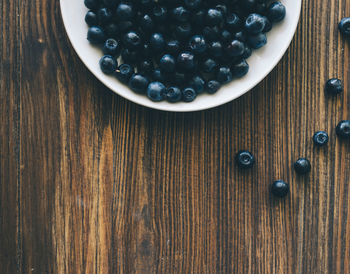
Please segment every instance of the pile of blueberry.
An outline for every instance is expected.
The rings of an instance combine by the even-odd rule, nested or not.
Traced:
[[[151,101],[192,102],[198,94],[205,92],[212,94],[218,91],[220,87],[236,78],[242,77],[249,71],[249,66],[246,60],[254,50],[262,47],[268,42],[265,33],[271,30],[273,24],[284,19],[286,12],[284,5],[280,1],[260,0],[84,0],[86,7],[90,9],[86,15],[85,20],[89,27],[87,39],[92,43],[102,47],[104,55],[100,61],[101,70],[106,74],[115,75],[122,83],[127,84],[135,93],[146,94]]]

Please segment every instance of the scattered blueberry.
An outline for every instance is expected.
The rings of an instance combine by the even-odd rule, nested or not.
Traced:
[[[90,42],[94,44],[102,44],[105,40],[106,39],[104,31],[101,27],[95,26],[91,26],[88,31],[87,38],[89,41]]]
[[[85,21],[90,27],[92,26],[96,26],[98,23],[98,19],[96,13],[93,11],[91,10],[87,12],[85,16]]]
[[[350,137],[350,120],[344,120],[340,122],[339,123],[336,128],[336,132],[338,136],[345,139],[349,139]]]
[[[169,54],[164,54],[160,60],[159,64],[159,68],[163,71],[169,73],[174,72],[176,67],[176,62],[175,58],[171,55]]]
[[[294,164],[294,168],[297,173],[300,174],[304,174],[309,173],[311,169],[311,165],[309,161],[305,158],[299,158]]]
[[[221,86],[220,82],[219,82],[215,80],[212,80],[208,81],[208,82],[206,86],[206,90],[209,94],[213,94],[217,92],[220,88]]]
[[[255,163],[255,159],[252,153],[248,151],[244,150],[237,152],[235,159],[236,163],[240,168],[245,169],[251,168],[254,164]]]
[[[273,23],[278,22],[284,19],[286,14],[286,10],[284,5],[281,2],[277,1],[275,2],[274,2],[268,7],[267,14],[268,19]]]
[[[229,67],[220,67],[218,71],[216,79],[221,83],[223,84],[230,83],[228,82],[232,81],[232,73]]]
[[[319,131],[315,133],[313,137],[313,140],[316,146],[324,146],[329,142],[329,138],[328,134],[324,131]]]
[[[343,85],[341,80],[336,78],[332,78],[327,81],[325,87],[326,92],[331,95],[337,95],[343,92]]]
[[[281,180],[278,180],[274,182],[273,183],[271,186],[271,193],[275,196],[281,198],[285,197],[289,192],[289,184]]]
[[[119,43],[114,39],[110,38],[111,39],[107,39],[103,47],[103,53],[106,55],[112,55],[110,56],[118,57],[120,55],[121,47]]]
[[[266,21],[264,17],[258,14],[253,13],[248,16],[245,23],[245,29],[248,33],[253,34],[257,34],[261,33],[264,29],[266,25]]]
[[[127,84],[129,81],[131,77],[134,73],[134,69],[131,65],[127,64],[123,64],[119,66],[116,71],[116,76],[119,81],[125,84]]]
[[[342,34],[346,35],[350,35],[350,17],[345,17],[347,18],[343,18],[339,24],[339,29]]]

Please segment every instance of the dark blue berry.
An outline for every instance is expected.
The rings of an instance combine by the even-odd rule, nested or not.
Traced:
[[[209,43],[209,52],[212,56],[217,57],[221,57],[223,54],[223,47],[221,43],[222,42],[216,41]]]
[[[242,23],[240,19],[237,14],[233,13],[228,15],[227,14],[226,21],[226,27],[230,30],[234,32],[239,30],[241,27]]]
[[[232,40],[227,46],[225,50],[228,55],[232,57],[236,57],[244,55],[245,47],[244,43],[238,40]]]
[[[150,42],[149,42],[151,50],[153,50],[157,52],[160,52],[164,50],[165,46],[165,41],[163,35],[159,33],[155,33],[151,35]]]
[[[153,18],[154,18],[156,22],[160,23],[164,23],[162,22],[166,21],[168,14],[167,8],[163,6],[155,6],[152,11],[153,13]]]
[[[84,3],[87,8],[90,9],[94,10],[98,8],[99,6],[100,1],[98,0],[84,0]]]
[[[210,58],[206,59],[201,63],[201,70],[206,73],[212,73],[216,70],[217,66],[217,62],[213,59]]]
[[[174,103],[180,101],[182,98],[182,93],[180,89],[181,88],[175,87],[169,87],[166,92],[166,98],[169,102]]]
[[[140,74],[133,74],[130,79],[129,81],[129,85],[130,89],[137,93],[143,94],[146,93],[148,85],[149,85],[149,80],[144,76]]]
[[[184,102],[190,102],[194,101],[197,96],[197,94],[195,90],[192,88],[189,87],[185,88],[182,92],[182,98]]]
[[[341,20],[339,24],[339,28],[340,32],[344,35],[350,35],[350,17],[346,17]]]
[[[141,30],[147,33],[151,33],[153,30],[155,25],[154,24],[153,20],[150,15],[146,14],[144,14],[139,20],[139,25]]]
[[[132,5],[131,5],[127,3],[123,3],[123,2],[119,4],[116,10],[116,16],[119,21],[127,21],[133,19],[134,15],[134,11]]]
[[[138,52],[137,51],[133,51],[129,49],[125,48],[121,51],[121,56],[123,60],[125,63],[134,64],[139,60],[139,56],[140,56]]]
[[[118,57],[119,56],[121,51],[121,47],[119,43],[115,40],[113,39],[107,39],[103,47],[103,53],[106,55],[110,55],[116,57]]]
[[[166,52],[167,52],[171,54],[176,56],[178,55],[181,48],[180,42],[177,40],[171,40],[166,43],[166,48],[165,46]]]
[[[182,41],[186,40],[191,36],[192,32],[192,28],[190,23],[184,22],[186,23],[181,23],[175,26],[174,31],[174,35],[177,39]]]
[[[338,124],[336,128],[336,132],[338,136],[345,139],[349,139],[350,137],[350,120],[343,120]]]
[[[284,5],[281,2],[277,1],[275,2],[274,2],[268,7],[267,12],[267,16],[269,20],[273,23],[278,22],[284,19],[286,14],[286,10]]]
[[[99,62],[101,70],[106,74],[113,74],[116,70],[118,66],[118,64],[115,58],[109,55],[106,55],[102,57]]]
[[[175,71],[176,63],[175,59],[172,55],[166,54],[161,57],[159,64],[160,69],[165,72],[170,73]]]
[[[183,52],[181,53],[180,53],[177,59],[177,65],[179,68],[180,69],[186,71],[191,71],[195,68],[196,64],[195,58],[193,54],[189,52]]]
[[[260,34],[252,35],[248,36],[247,40],[250,47],[254,49],[258,49],[264,46],[267,42],[267,38],[265,34],[261,33]]]
[[[207,50],[207,45],[204,36],[200,35],[194,35],[196,36],[192,36],[189,42],[189,47],[190,49],[193,53],[198,54],[205,52],[206,48]]]
[[[131,50],[136,50],[140,48],[142,44],[142,40],[139,34],[133,31],[130,31],[125,34],[123,38],[123,43],[125,47]]]
[[[248,16],[245,22],[245,29],[248,33],[253,34],[257,34],[261,33],[264,29],[266,24],[266,21],[263,16],[259,15],[260,14],[253,13]]]
[[[237,78],[240,78],[247,74],[249,70],[249,66],[247,62],[244,59],[239,62],[235,64],[232,66],[233,76]]]
[[[251,168],[254,164],[255,163],[255,159],[252,153],[248,151],[244,150],[240,150],[236,155],[235,159],[236,163],[240,168],[245,169]]]
[[[206,84],[204,79],[200,76],[199,75],[195,75],[190,81],[189,83],[190,87],[191,87],[195,90],[197,94],[202,93],[204,91],[205,85]]]
[[[190,14],[188,10],[182,6],[177,6],[179,7],[175,7],[172,11],[172,15],[175,20],[179,22],[187,22],[190,16]]]
[[[127,64],[121,64],[116,71],[116,74],[115,74],[118,80],[125,84],[129,82],[130,78],[134,73],[134,69],[131,65]]]
[[[212,26],[216,26],[220,25],[223,21],[223,15],[221,11],[217,9],[210,9],[207,11],[206,20],[207,25]]]
[[[275,196],[281,198],[285,197],[289,192],[289,184],[281,180],[278,180],[274,182],[273,183],[271,186],[271,193]]]
[[[265,16],[263,16],[263,17],[265,21],[265,26],[262,32],[266,33],[272,30],[272,24],[269,19]]]
[[[332,78],[327,81],[325,87],[326,92],[331,95],[337,95],[343,92],[343,85],[341,80],[336,78]]]
[[[319,131],[315,133],[313,137],[313,140],[315,144],[316,145],[322,147],[320,146],[325,146],[329,141],[329,137],[327,133],[324,131]]]
[[[105,34],[102,28],[97,26],[92,26],[94,27],[90,27],[88,31],[87,38],[88,39],[90,43],[96,44],[100,44],[104,43],[105,39],[106,39]]]
[[[294,164],[294,168],[297,173],[300,174],[306,174],[310,172],[311,170],[311,165],[309,161],[305,158],[299,158]]]
[[[138,65],[138,72],[141,74],[145,75],[149,75],[153,72],[154,68],[153,61],[149,59],[145,59],[147,60],[142,60]]]
[[[219,82],[215,80],[212,80],[208,81],[208,82],[206,86],[206,90],[209,94],[213,94],[217,92],[221,87],[221,86],[220,82]]]
[[[147,97],[153,101],[158,102],[163,100],[166,94],[166,88],[163,83],[159,82],[152,82],[148,85],[147,90]]]
[[[102,8],[98,10],[97,13],[98,20],[101,25],[104,25],[110,22],[112,19],[113,14],[112,13],[108,8]]]
[[[220,83],[225,84],[231,81],[232,81],[232,73],[229,67],[220,67],[217,73],[216,79],[220,82]]]
[[[85,21],[91,28],[91,26],[95,26],[98,25],[98,19],[96,13],[93,11],[91,10],[87,12],[85,16]]]

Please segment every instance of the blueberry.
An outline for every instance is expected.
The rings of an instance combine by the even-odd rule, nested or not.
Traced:
[[[216,26],[220,25],[223,21],[223,15],[221,11],[217,9],[209,9],[206,16],[206,23],[210,26]]]
[[[186,82],[187,78],[185,73],[179,72],[178,71],[174,73],[170,79],[171,81],[172,82],[180,86],[184,86],[185,82]]]
[[[266,33],[272,30],[272,24],[269,19],[265,16],[263,16],[263,17],[265,21],[265,26],[262,32]]]
[[[112,19],[113,14],[112,13],[109,9],[106,8],[102,8],[97,11],[97,16],[100,24],[103,25],[104,25],[110,22]]]
[[[289,192],[289,184],[281,180],[278,180],[274,182],[273,183],[271,186],[271,193],[275,196],[281,198],[285,197]]]
[[[252,153],[250,152],[245,150],[241,150],[236,154],[235,159],[236,163],[240,168],[245,169],[251,168],[254,164],[255,163],[255,159]]]
[[[134,73],[134,69],[131,65],[127,64],[121,64],[116,71],[116,78],[123,83],[128,83],[131,77]]]
[[[99,4],[100,1],[98,0],[84,0],[84,2],[85,6],[89,9],[92,9],[93,10],[98,8]]]
[[[96,13],[93,11],[91,10],[87,12],[85,16],[85,21],[90,27],[93,26],[97,25],[98,23],[98,19]]]
[[[220,41],[224,42],[222,43],[227,43],[231,41],[232,41],[233,36],[231,32],[227,30],[223,30],[220,34]]]
[[[153,61],[149,59],[146,59],[139,62],[138,67],[138,72],[143,75],[150,75],[153,71],[154,70]]]
[[[241,56],[243,55],[245,51],[245,47],[244,43],[238,40],[232,40],[227,46],[225,50],[228,55],[232,57],[236,57]]]
[[[184,3],[187,8],[192,9],[196,9],[202,4],[202,0],[184,0]]]
[[[181,48],[180,42],[177,40],[171,40],[166,43],[166,47],[165,48],[167,52],[173,55],[178,55],[179,52]]]
[[[169,102],[174,103],[180,101],[182,97],[182,93],[180,89],[177,87],[169,87],[166,92],[166,98]]]
[[[326,82],[325,89],[328,94],[333,95],[337,95],[343,92],[343,85],[341,80],[336,78],[332,78]]]
[[[197,94],[193,88],[188,87],[186,88],[182,91],[182,98],[184,102],[191,102],[195,100],[197,96]]]
[[[281,2],[277,1],[275,2],[274,2],[268,7],[267,14],[268,19],[273,23],[278,22],[284,19],[286,14],[286,10],[284,5]]]
[[[118,25],[115,23],[112,22],[110,23],[105,26],[104,27],[105,32],[106,36],[109,36],[107,37],[111,38],[119,39],[120,34],[120,30]]]
[[[159,33],[155,33],[151,35],[150,41],[149,45],[150,43],[151,50],[153,50],[157,52],[162,52],[165,47],[165,41],[163,35]]]
[[[177,25],[176,25],[174,29],[174,36],[178,39],[182,41],[186,40],[191,36],[192,30],[191,24],[187,23],[181,23]]]
[[[237,14],[233,13],[228,15],[227,14],[226,21],[226,27],[230,30],[234,32],[239,30],[241,28],[241,24],[242,24],[241,20],[238,16]]]
[[[157,23],[164,23],[162,22],[166,21],[168,13],[167,10],[167,8],[163,6],[155,6],[152,11],[153,13],[153,17]]]
[[[165,72],[170,73],[175,71],[176,63],[175,59],[172,55],[166,54],[161,57],[159,64],[160,69]]]
[[[245,48],[244,52],[242,56],[242,58],[246,59],[250,57],[252,54],[252,50],[249,46],[245,46]]]
[[[153,20],[150,15],[146,14],[144,14],[139,20],[139,25],[141,30],[147,33],[151,33],[152,32],[154,28],[154,24]]]
[[[324,131],[319,131],[315,133],[313,137],[314,144],[317,146],[324,146],[329,142],[329,138],[328,134]]]
[[[165,96],[166,92],[166,88],[163,83],[159,82],[152,82],[148,85],[147,90],[147,97],[153,101],[158,102],[163,100]]]
[[[153,70],[152,75],[152,79],[155,81],[161,82],[165,82],[167,79],[166,74],[163,72],[158,68],[157,68]]]
[[[187,71],[191,71],[195,68],[196,64],[194,55],[192,53],[188,52],[183,52],[179,54],[177,58],[177,66],[182,70]]]
[[[220,82],[220,83],[225,84],[231,81],[232,81],[232,73],[229,67],[220,67],[217,73],[216,79]]]
[[[127,21],[133,19],[134,15],[134,11],[132,5],[123,2],[119,4],[116,10],[116,16],[119,21]]]
[[[205,87],[205,81],[201,76],[197,75],[196,75],[190,80],[189,84],[191,88],[192,87],[196,92],[198,94],[203,92]]]
[[[233,76],[237,78],[240,78],[247,74],[249,70],[249,66],[247,62],[244,59],[239,62],[235,64],[232,66]]]
[[[139,53],[136,51],[132,51],[126,48],[124,48],[121,52],[121,56],[124,62],[127,63],[133,64],[137,63],[137,62],[139,58]]]
[[[260,14],[253,13],[248,16],[245,22],[245,29],[248,33],[253,34],[257,34],[261,33],[264,29],[266,24],[266,21],[263,16],[259,15]]]
[[[193,53],[198,54],[205,52],[206,48],[207,50],[207,45],[204,36],[200,35],[194,35],[196,36],[192,36],[189,42],[189,47],[190,49]]]
[[[350,17],[346,17],[341,20],[339,24],[339,28],[340,32],[344,35],[350,35]]]
[[[201,63],[201,70],[206,73],[212,73],[216,70],[217,66],[217,62],[213,59],[210,58],[206,59]]]
[[[219,82],[215,80],[212,80],[208,81],[208,82],[206,86],[206,90],[209,94],[213,94],[217,92],[221,87],[221,86],[220,82]]]
[[[123,43],[125,47],[131,50],[136,50],[141,47],[142,43],[142,40],[139,34],[133,31],[130,31],[125,34],[123,38]]]
[[[250,47],[254,49],[258,49],[264,46],[267,42],[267,38],[265,34],[261,33],[260,34],[252,35],[248,36],[247,40]]]
[[[294,164],[294,168],[297,173],[300,174],[306,174],[310,172],[311,170],[311,165],[309,161],[305,158],[299,158]]]
[[[106,39],[105,34],[102,28],[97,26],[92,26],[94,27],[90,27],[88,31],[87,38],[88,39],[90,43],[95,44],[102,44],[105,40]]]
[[[175,20],[179,22],[187,22],[189,19],[190,15],[189,11],[182,6],[177,6],[179,7],[175,7],[172,11],[172,15]]]
[[[103,47],[103,53],[106,55],[110,55],[116,57],[118,57],[120,55],[121,47],[119,43],[116,40],[112,39],[107,39]]]
[[[350,120],[344,120],[340,122],[339,123],[336,128],[336,132],[339,137],[346,139],[350,139]]]
[[[133,74],[130,79],[129,81],[129,85],[130,89],[137,93],[143,94],[146,93],[148,85],[149,85],[149,80],[144,76],[140,74]]]
[[[118,64],[115,58],[109,55],[105,55],[100,59],[99,64],[102,71],[106,74],[113,74],[116,70],[118,66]]]
[[[236,33],[235,32],[234,37],[237,41],[238,40],[242,42],[246,42],[247,38],[245,33],[241,31]]]

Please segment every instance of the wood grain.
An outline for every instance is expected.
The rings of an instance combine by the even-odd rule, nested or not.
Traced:
[[[235,101],[215,109],[198,113],[176,114],[150,110],[126,101],[108,90],[91,75],[78,58],[67,39],[60,16],[59,2],[46,0],[31,1],[27,0],[18,1],[2,0],[0,4],[1,17],[0,70],[0,273],[350,273],[350,188],[350,143],[336,138],[334,127],[338,121],[350,118],[350,94],[349,41],[339,35],[336,26],[342,17],[350,15],[350,0],[303,1],[301,21],[291,47],[274,71],[252,91]],[[257,165],[251,171],[239,171],[232,161],[238,149],[250,149],[257,158]],[[325,80],[335,76],[344,80],[346,92],[337,98],[327,98],[323,91]],[[291,193],[285,200],[277,200],[269,195],[269,184],[276,179],[284,179],[290,183]],[[300,156],[309,157],[313,167],[309,177],[299,177],[292,171],[292,163]],[[327,148],[318,149],[313,146],[311,138],[316,130],[327,130],[332,138]]]

